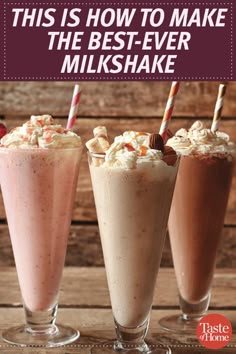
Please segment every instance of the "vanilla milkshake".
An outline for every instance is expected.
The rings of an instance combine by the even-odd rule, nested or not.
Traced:
[[[90,170],[102,245],[106,271],[113,313],[117,327],[136,328],[144,324],[148,319],[152,303],[155,285],[165,238],[168,217],[173,193],[178,165],[178,157],[172,149],[164,151],[164,143],[150,146],[151,134],[139,132],[129,131],[120,136],[116,137],[114,143],[105,151],[105,155],[90,153]]]
[[[27,313],[42,312],[54,308],[57,304],[59,287],[63,269],[70,226],[73,202],[76,189],[79,170],[79,165],[82,149],[81,138],[74,133],[65,129],[60,125],[54,124],[53,118],[47,114],[42,116],[34,116],[21,127],[15,129],[1,139],[0,152],[0,178],[3,197],[16,266],[23,301]]]
[[[181,129],[176,133],[174,137],[168,140],[167,145],[171,146],[182,154],[169,220],[169,232],[175,271],[180,295],[183,303],[196,304],[203,302],[209,295],[215,265],[217,249],[220,241],[222,232],[235,161],[235,147],[227,134],[220,132],[212,132],[204,127],[202,123],[197,120],[189,130]],[[205,310],[209,304],[207,300]],[[194,314],[194,307],[190,307]],[[186,306],[185,311],[188,311]]]

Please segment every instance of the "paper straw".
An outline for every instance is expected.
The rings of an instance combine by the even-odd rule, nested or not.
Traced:
[[[227,86],[224,84],[220,84],[219,86],[218,95],[215,107],[213,119],[211,130],[213,133],[217,131],[219,127],[219,124],[221,117],[223,107],[223,103],[226,91]]]
[[[169,95],[165,109],[161,125],[159,133],[162,137],[165,143],[165,141],[166,137],[169,123],[171,118],[175,102],[176,95],[179,89],[180,83],[181,82],[174,82],[176,81],[172,82],[172,83]]]
[[[74,90],[71,105],[69,114],[67,124],[67,129],[71,129],[72,130],[74,126],[76,119],[78,111],[80,99],[81,93],[80,87],[77,83],[74,88]]]

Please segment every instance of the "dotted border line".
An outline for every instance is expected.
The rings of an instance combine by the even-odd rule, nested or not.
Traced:
[[[92,3],[65,3],[47,2],[33,3],[34,2],[16,3],[11,3],[5,2],[6,5],[55,5],[68,6],[68,5],[72,6],[77,5],[123,5],[152,5],[156,7],[157,3],[153,2],[145,3],[146,2],[140,3],[129,2],[125,3],[121,2],[122,3],[117,2],[113,3],[92,2]],[[226,2],[218,3],[192,3],[184,2],[182,3],[158,3],[159,6],[160,5],[168,5],[166,6],[173,5],[177,5],[181,6],[186,5],[195,5],[199,6],[204,5],[210,6],[209,5],[215,6],[220,5],[226,5],[230,6],[232,4],[231,2],[227,3]]]
[[[124,81],[155,80],[197,80],[195,81],[204,80],[233,80],[233,2],[225,3],[227,2],[217,3],[160,3],[157,5],[188,5],[190,4],[196,6],[202,5],[206,6],[211,5],[213,6],[218,5],[225,5],[230,6],[230,75],[226,77],[164,77],[160,76],[150,77],[149,76],[145,77],[126,77],[128,76],[117,78],[109,77],[78,77],[73,77],[69,76],[69,78],[61,77],[24,77],[16,76],[18,77],[7,76],[7,55],[6,44],[7,40],[6,21],[6,5],[43,5],[61,5],[65,6],[69,5],[71,6],[79,4],[77,3],[55,3],[51,2],[35,3],[9,3],[3,0],[3,79],[6,80],[72,80],[78,80],[78,78],[81,80],[91,81],[104,81],[108,80],[113,81],[119,81],[126,80]],[[117,5],[156,5],[156,3],[115,3]],[[114,5],[114,3],[80,3],[79,5]]]
[[[230,15],[231,19],[230,24],[231,24],[230,29],[230,36],[231,40],[230,49],[230,63],[231,79],[233,79],[233,42],[234,44],[233,37],[233,3],[231,3],[230,8]]]
[[[189,344],[163,344],[149,344],[147,345],[151,348],[166,348],[168,347],[172,349],[173,348],[184,348],[188,349],[193,348],[200,348],[204,349],[205,348],[201,345]],[[69,345],[64,345],[53,348],[79,348],[77,349],[84,348],[108,348],[113,346],[110,344],[67,344]],[[19,348],[17,345],[1,344],[0,343],[0,348]],[[224,347],[225,349],[236,348],[236,345],[232,345],[228,344]],[[42,346],[38,345],[30,345],[27,347],[42,348]],[[131,349],[134,346],[130,346]]]
[[[10,76],[3,77],[7,80],[46,80],[71,81],[76,80],[91,81],[104,81],[108,80],[113,81],[123,81],[128,80],[132,81],[147,80],[159,80],[157,81],[166,80],[190,80],[194,80],[198,81],[203,80],[230,80],[231,76],[219,77],[220,76],[212,77],[173,77],[175,76],[167,77],[160,76],[148,77],[150,76],[142,77],[134,77],[136,76],[130,77],[118,77],[120,78],[110,76],[106,77],[81,77],[79,74],[78,76],[60,77],[53,77],[55,76],[49,77],[44,76],[40,77],[22,77],[18,76],[14,77]]]
[[[6,29],[6,10],[5,1],[3,4],[3,74],[4,78],[5,78],[7,71],[7,63],[6,56],[7,58],[6,47],[7,36]]]

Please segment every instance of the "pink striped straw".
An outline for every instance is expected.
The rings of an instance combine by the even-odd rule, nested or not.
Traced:
[[[213,119],[212,123],[211,130],[213,133],[217,131],[219,127],[219,124],[221,117],[223,106],[224,99],[226,91],[227,86],[224,84],[220,84],[219,86],[218,95],[215,107]]]
[[[69,114],[67,124],[67,129],[71,129],[72,130],[74,126],[76,119],[78,111],[80,99],[81,93],[80,87],[77,83],[74,88],[74,90],[71,105]]]
[[[166,138],[168,127],[172,114],[174,108],[175,100],[178,90],[179,90],[180,82],[177,82],[173,81],[171,87],[168,99],[166,105],[162,121],[159,133],[162,137],[164,141],[165,142],[166,142]]]

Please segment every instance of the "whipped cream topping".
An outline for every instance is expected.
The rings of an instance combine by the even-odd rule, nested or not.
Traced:
[[[161,160],[163,156],[162,152],[158,150],[152,149],[149,146],[149,138],[150,134],[143,132],[128,131],[123,133],[123,135],[116,137],[114,141],[109,148],[105,153],[105,166],[112,167],[135,168],[138,163],[142,163],[150,161]]]
[[[236,150],[236,145],[230,141],[230,137],[225,133],[217,131],[213,132],[209,129],[205,128],[202,122],[196,121],[189,130],[183,128],[177,131],[174,137],[170,138],[165,145],[171,146],[175,150],[183,155],[196,155],[196,154],[217,156],[218,157],[223,157],[227,154],[235,154]]]
[[[0,146],[10,148],[70,148],[77,147],[81,145],[81,138],[76,134],[68,129],[64,129],[61,125],[54,124],[54,120],[50,115],[46,115],[36,116],[32,115],[29,121],[28,121],[21,126],[14,129],[9,133],[4,136],[0,141]]]

